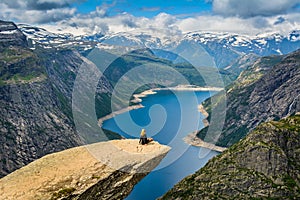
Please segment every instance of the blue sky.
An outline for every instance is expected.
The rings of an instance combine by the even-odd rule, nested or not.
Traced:
[[[88,13],[94,10],[98,6],[103,6],[108,8],[108,15],[113,16],[124,12],[129,13],[137,17],[148,17],[150,18],[155,16],[162,12],[163,12],[180,17],[187,17],[192,15],[211,12],[212,10],[212,4],[207,2],[204,0],[132,0],[124,1],[126,0],[117,1],[109,0],[105,1],[97,0],[87,0],[89,1],[72,4],[77,8],[78,12],[84,13]]]
[[[76,35],[101,33],[104,34],[113,34],[118,32],[145,33],[153,34],[160,37],[169,36],[180,35],[187,32],[197,31],[231,32],[252,35],[267,32],[271,32],[286,33],[296,29],[300,31],[300,0],[0,0],[0,19],[33,25],[43,27],[54,32],[64,33],[68,32]]]

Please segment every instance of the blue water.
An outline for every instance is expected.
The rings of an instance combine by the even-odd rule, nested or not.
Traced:
[[[103,123],[103,128],[116,132],[127,138],[138,138],[142,128],[146,128],[147,136],[152,138],[162,144],[166,144],[172,148],[171,150],[158,166],[136,185],[131,193],[126,199],[129,200],[152,200],[161,196],[174,186],[174,185],[185,177],[193,173],[206,164],[210,158],[218,154],[217,152],[202,148],[191,146],[185,143],[182,139],[185,136],[195,130],[201,129],[203,125],[202,121],[203,117],[198,111],[197,106],[213,94],[210,92],[204,92],[180,91],[176,92],[166,91],[158,91],[157,94],[148,96],[144,98],[142,103],[145,107],[141,109],[135,110],[118,115],[114,118],[107,120]]]

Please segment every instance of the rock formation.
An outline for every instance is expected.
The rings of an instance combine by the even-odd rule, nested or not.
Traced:
[[[258,199],[300,199],[300,119],[300,115],[295,115],[279,121],[273,121],[261,124],[244,139],[231,147],[223,153],[209,161],[204,167],[194,174],[184,179],[180,182],[172,189],[164,195],[162,199]]]
[[[28,46],[26,37],[18,28],[14,23],[0,20],[0,47],[7,47],[11,45],[16,46],[20,46],[24,47]]]
[[[84,144],[78,134],[74,123],[72,109],[72,96],[73,86],[77,72],[85,60],[80,54],[69,50],[51,50],[40,48],[33,50],[28,48],[26,38],[14,23],[0,21],[0,108],[1,112],[0,121],[0,178],[11,172],[49,153],[57,152],[65,149]],[[100,114],[107,114],[110,112],[109,99],[107,98],[112,90],[108,81],[102,78],[99,82],[96,100],[96,106],[102,105],[101,109],[96,109]],[[120,138],[117,134],[109,133],[107,138]],[[95,132],[100,130],[97,124],[97,116],[94,120],[96,129]]]
[[[123,199],[129,194],[135,184],[158,165],[170,149],[169,147],[152,142],[147,145],[140,145],[136,139],[129,140],[114,140],[107,142],[102,142],[73,148],[45,156],[6,176],[0,180],[0,200],[9,199],[31,200],[38,199],[111,199]]]
[[[222,132],[216,144],[220,146],[227,147],[237,142],[242,138],[246,136],[248,132],[252,130],[261,123],[266,121],[277,120],[294,114],[300,111],[300,72],[300,50],[299,50],[284,56],[275,56],[260,58],[254,64],[243,71],[235,83],[228,87],[226,91],[226,99],[227,104],[226,109],[226,118]],[[210,114],[216,105],[211,105],[210,100],[204,101],[204,107]],[[205,138],[208,127],[206,127],[197,134],[198,137],[205,140]],[[217,101],[223,101],[224,97],[217,94],[216,98],[220,100]],[[210,121],[210,115],[207,120]]]

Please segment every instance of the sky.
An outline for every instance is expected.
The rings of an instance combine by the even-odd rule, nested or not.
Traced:
[[[100,33],[105,34],[111,34],[121,32],[149,33],[159,36],[170,36],[181,35],[187,32],[198,31],[230,32],[251,35],[267,32],[277,32],[286,34],[293,30],[300,29],[300,0],[1,0],[0,5],[0,19],[23,23],[46,28],[48,30],[54,32],[69,32],[75,35]]]

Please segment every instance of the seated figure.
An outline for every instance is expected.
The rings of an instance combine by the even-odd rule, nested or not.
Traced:
[[[142,129],[141,133],[140,134],[140,139],[139,143],[143,145],[146,144],[147,144],[152,141],[154,140],[151,138],[147,138],[146,132],[145,129]]]

